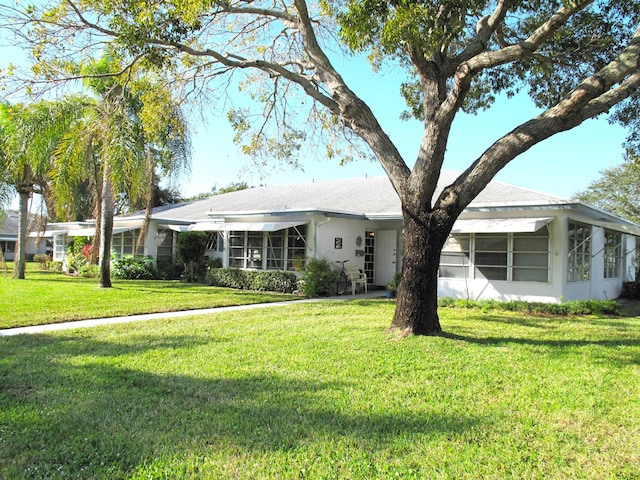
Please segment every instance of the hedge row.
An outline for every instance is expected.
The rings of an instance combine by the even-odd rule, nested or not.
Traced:
[[[598,300],[570,301],[563,303],[547,303],[537,302],[515,301],[481,300],[482,301],[447,298],[441,298],[439,301],[439,307],[460,308],[474,308],[486,311],[490,310],[511,311],[532,314],[567,316],[572,315],[609,315],[616,316],[620,314],[620,304],[614,300]]]
[[[636,300],[640,299],[640,282],[624,282],[620,296],[622,298]]]
[[[206,283],[212,286],[249,290],[280,292],[285,293],[292,293],[297,290],[297,277],[293,272],[279,271],[254,271],[242,270],[231,268],[215,268],[209,270],[206,275]]]

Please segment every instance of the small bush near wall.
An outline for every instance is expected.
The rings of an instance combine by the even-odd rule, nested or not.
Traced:
[[[286,293],[293,293],[297,288],[297,277],[293,272],[277,271],[249,271],[230,268],[213,268],[208,271],[206,277],[207,284],[214,286],[248,290],[268,291]]]
[[[302,291],[306,297],[311,297],[332,295],[336,293],[336,284],[339,273],[328,260],[312,258],[308,259],[304,267],[304,272],[301,278]]]
[[[223,263],[222,259],[218,257],[215,257],[208,260],[208,268],[210,269],[217,268],[221,268],[223,267]]]
[[[184,271],[184,265],[180,262],[162,262],[157,264],[156,278],[163,280],[180,280]]]
[[[119,279],[140,280],[147,280],[155,278],[155,271],[153,265],[153,259],[150,257],[146,257],[129,255],[125,255],[121,258],[113,260],[111,268],[112,277]]]
[[[184,264],[185,269],[184,278],[187,282],[195,282],[201,280],[205,274],[205,270],[208,265],[205,258],[205,254],[208,238],[207,232],[198,231],[181,232],[178,236],[177,245],[177,254]]]
[[[640,299],[640,282],[624,282],[622,288],[620,295],[621,298],[628,299],[636,300]]]
[[[80,267],[78,271],[78,276],[85,278],[98,278],[100,274],[100,266],[93,264],[87,264]]]
[[[473,308],[480,309],[484,311],[495,310],[520,312],[529,314],[548,315],[566,316],[573,315],[609,315],[616,316],[620,314],[620,305],[614,300],[598,300],[570,301],[558,304],[552,303],[517,301],[479,300],[471,300],[447,298],[441,298],[439,301],[439,307],[460,308]]]
[[[40,268],[43,270],[49,270],[52,261],[50,256],[46,254],[38,254],[34,255],[33,261],[40,264]]]

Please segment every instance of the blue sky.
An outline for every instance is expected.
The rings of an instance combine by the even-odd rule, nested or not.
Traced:
[[[546,140],[514,160],[497,175],[497,180],[568,198],[587,187],[606,168],[620,164],[623,160],[623,142],[627,133],[620,126],[610,125],[604,117],[585,122],[579,127]],[[207,191],[216,183],[219,188],[235,181],[245,181],[251,185],[272,185],[364,176],[385,175],[379,164],[365,161],[354,162],[341,168],[336,161],[309,158],[303,162],[304,171],[275,171],[266,177],[243,171],[247,161],[239,153],[232,141],[233,132],[223,117],[212,119],[207,128],[195,126],[193,138],[194,148],[192,175],[182,181],[183,190],[187,195]],[[501,97],[491,109],[476,115],[459,114],[454,124],[449,141],[444,169],[462,171],[498,138],[539,113],[526,95],[511,99]],[[404,102],[400,95],[396,76],[388,73],[375,76],[366,62],[353,60],[350,65],[344,65],[341,70],[350,87],[368,103],[378,118],[380,123],[399,149],[408,165],[412,167],[422,136],[422,125],[417,121],[401,121],[399,117],[404,108]]]
[[[609,124],[605,118],[587,121],[571,131],[562,133],[545,141],[514,160],[497,175],[497,180],[568,198],[587,187],[606,168],[620,164],[623,160],[622,143],[625,137],[625,130],[618,126]],[[312,158],[302,160],[303,170],[284,170],[275,168],[264,177],[246,168],[248,161],[232,142],[233,134],[223,111],[218,115],[210,114],[206,124],[192,123],[193,155],[191,173],[180,178],[179,186],[183,196],[189,196],[210,191],[213,186],[223,187],[233,182],[244,181],[251,185],[273,185],[365,176],[385,175],[378,163],[359,161],[341,167],[334,161]],[[400,96],[396,73],[388,69],[375,76],[365,60],[347,59],[337,66],[352,89],[368,103],[410,167],[413,163],[422,137],[421,123],[401,121],[398,116],[404,109],[404,102]],[[537,113],[531,101],[525,95],[511,99],[501,98],[490,110],[474,115],[460,114],[453,125],[444,168],[462,171],[498,138]],[[6,45],[0,45],[0,69],[18,58],[16,50]]]

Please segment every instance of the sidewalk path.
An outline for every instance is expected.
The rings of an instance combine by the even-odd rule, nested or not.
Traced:
[[[5,329],[0,331],[0,337],[39,333],[79,328],[85,328],[103,325],[125,323],[150,320],[176,318],[189,316],[213,314],[228,311],[249,310],[261,308],[276,307],[280,307],[293,304],[306,303],[311,303],[330,300],[347,300],[373,298],[380,298],[384,296],[384,291],[374,291],[367,294],[345,295],[341,296],[287,301],[212,308],[170,312],[155,313],[114,317],[82,320],[51,324]]]

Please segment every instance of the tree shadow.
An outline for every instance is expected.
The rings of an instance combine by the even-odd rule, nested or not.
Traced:
[[[60,478],[55,469],[65,472],[65,478],[128,477],[139,466],[159,455],[179,455],[194,449],[230,448],[262,453],[290,450],[329,438],[366,445],[372,451],[387,449],[397,437],[458,435],[490,420],[469,415],[447,414],[445,405],[426,417],[409,409],[389,411],[350,409],[355,382],[312,380],[295,374],[261,373],[216,376],[208,369],[205,375],[195,367],[192,375],[174,374],[168,369],[141,364],[140,370],[122,366],[118,358],[152,352],[156,350],[175,350],[177,356],[186,351],[191,355],[201,346],[213,342],[226,342],[225,338],[185,335],[170,337],[160,336],[128,337],[127,343],[103,342],[81,337],[20,336],[0,340],[0,379],[0,411],[12,413],[0,416],[0,466],[0,477],[15,475],[30,468],[42,477]],[[33,447],[36,440],[42,448]]]
[[[531,336],[482,336],[482,332],[478,331],[467,335],[448,332],[443,332],[439,336],[452,340],[486,346],[502,346],[510,343],[550,349],[556,355],[568,355],[577,348],[586,348],[597,347],[599,351],[594,351],[590,354],[607,361],[623,364],[640,365],[640,339],[636,335],[632,337],[628,335],[629,327],[627,323],[598,319],[581,319],[575,321],[586,323],[590,321],[600,327],[604,325],[612,329],[610,337],[575,339],[554,338],[553,333],[535,338]],[[497,316],[483,317],[484,321],[519,325],[532,328],[542,328],[550,322],[561,322],[572,321],[566,319],[556,320],[542,319],[538,322],[534,320],[514,320]]]

